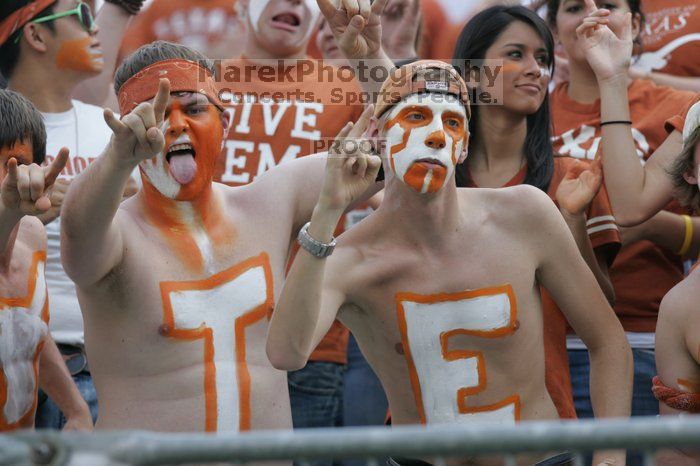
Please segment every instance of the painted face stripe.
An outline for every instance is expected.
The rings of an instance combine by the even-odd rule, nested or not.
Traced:
[[[509,284],[497,287],[451,294],[423,295],[411,293],[399,293],[396,297],[398,322],[416,404],[422,423],[488,421],[510,424],[520,420],[520,399],[516,393],[500,401],[481,406],[470,406],[467,398],[488,389],[485,359],[482,352],[465,350],[448,351],[449,342],[452,337],[462,335],[486,338],[503,338],[515,333],[517,325],[517,309],[514,292]]]

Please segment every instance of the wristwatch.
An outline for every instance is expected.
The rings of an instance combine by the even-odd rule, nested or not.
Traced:
[[[300,230],[297,239],[300,246],[314,256],[320,258],[324,258],[331,255],[336,245],[336,241],[334,237],[330,243],[323,243],[316,240],[309,235],[308,230],[311,222],[307,222]]]

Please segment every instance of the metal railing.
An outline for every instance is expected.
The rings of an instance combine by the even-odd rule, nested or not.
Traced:
[[[378,465],[381,458],[394,455],[404,457],[438,457],[437,465],[444,465],[444,458],[503,454],[506,465],[515,465],[514,454],[557,451],[577,452],[577,464],[582,464],[582,453],[600,449],[625,449],[645,452],[647,465],[654,465],[653,452],[663,448],[700,448],[700,416],[674,417],[668,416],[619,420],[600,420],[523,422],[515,426],[506,427],[489,424],[474,425],[408,426],[361,428],[315,429],[289,431],[260,431],[241,434],[160,433],[140,431],[98,432],[92,434],[64,433],[53,431],[21,432],[0,437],[0,465],[69,465],[73,466],[128,465],[140,466],[216,463],[226,462],[238,464],[261,461],[292,460],[307,462],[312,460],[357,458],[366,459],[370,465]]]

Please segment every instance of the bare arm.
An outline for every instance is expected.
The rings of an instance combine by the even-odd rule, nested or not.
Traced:
[[[141,161],[152,157],[163,149],[164,139],[161,127],[169,98],[169,82],[165,78],[161,83],[153,104],[143,102],[132,112],[119,121],[110,110],[105,110],[105,118],[114,134],[104,154],[97,159],[75,180],[65,199],[61,227],[61,255],[66,272],[76,284],[85,287],[99,282],[120,262],[123,254],[123,240],[117,211],[130,175],[134,169]]]
[[[370,0],[316,0],[332,31],[339,47],[354,69],[356,77],[365,92],[374,97],[371,101],[375,102],[384,81],[375,80],[371,76],[387,76],[387,72],[393,69],[394,65],[382,48],[381,15],[388,0],[377,0],[370,4]]]
[[[562,218],[542,192],[534,191],[538,199],[531,202],[537,215],[531,215],[532,231],[538,231],[535,249],[541,256],[537,274],[539,282],[548,290],[588,349],[591,363],[590,380],[591,399],[596,417],[625,417],[630,416],[633,373],[631,350],[621,325],[598,285],[591,271],[581,256]],[[615,457],[617,465],[624,465],[624,452],[603,454],[599,451],[599,455]]]
[[[92,417],[87,405],[74,382],[52,337],[48,334],[40,357],[39,370],[39,385],[55,403],[64,414],[67,420],[64,430],[72,430],[91,431],[93,427]]]
[[[630,76],[639,79],[647,79],[651,80],[658,85],[663,86],[670,87],[681,90],[686,90],[698,93],[700,93],[700,77],[690,76],[678,76],[670,74],[658,72],[652,72],[647,74],[643,73],[638,73],[634,71],[634,66],[630,70]]]
[[[672,184],[666,169],[681,150],[681,135],[676,131],[661,145],[643,167],[640,163],[636,151],[630,125],[617,123],[603,126],[601,143],[603,165],[606,178],[606,184],[616,219],[620,225],[627,226],[639,224],[661,210],[672,197]],[[631,14],[627,14],[626,23],[619,38],[607,25],[609,11],[597,8],[592,0],[585,0],[589,15],[576,31],[585,51],[587,59],[597,78],[601,100],[601,122],[631,121],[628,98],[629,66],[632,51]]]
[[[303,367],[312,351],[330,327],[345,299],[339,279],[344,275],[339,271],[346,271],[342,255],[336,256],[333,269],[326,273],[326,264],[329,259],[315,257],[302,248],[297,255],[287,277],[270,324],[266,350],[273,367],[286,370],[295,370]],[[344,144],[334,145],[326,159],[326,167],[320,196],[312,217],[308,232],[311,237],[326,244],[331,241],[334,230],[344,211],[355,201],[361,198],[376,178],[380,163],[379,157],[357,151],[353,153],[344,152]],[[355,127],[348,123],[336,139],[342,142],[347,137],[358,137],[364,132],[368,117]]]
[[[81,83],[74,92],[74,97],[79,100],[100,107],[104,106],[110,95],[114,93],[111,85],[113,78],[119,49],[124,35],[132,15],[128,13],[122,8],[112,3],[105,2],[97,14],[95,21],[99,29],[97,34],[103,54],[104,66],[100,74]]]

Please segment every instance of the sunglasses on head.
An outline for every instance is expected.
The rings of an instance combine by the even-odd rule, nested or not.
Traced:
[[[88,32],[92,31],[94,28],[94,20],[90,6],[87,3],[79,2],[74,9],[69,10],[34,19],[30,23],[39,24],[74,15],[77,16],[80,23],[83,29]],[[21,34],[15,39],[15,44],[19,41]]]

